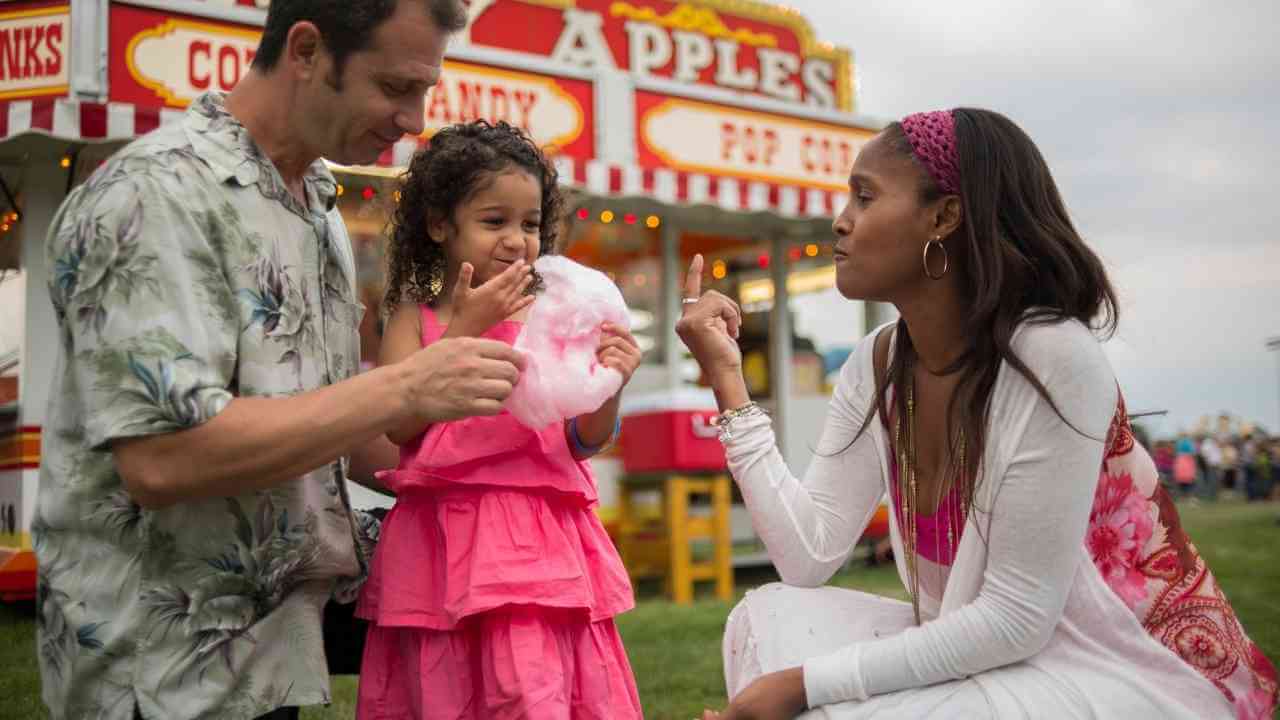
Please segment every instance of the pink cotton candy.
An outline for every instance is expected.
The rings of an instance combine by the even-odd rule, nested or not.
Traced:
[[[607,323],[629,330],[631,325],[629,313],[619,289],[606,275],[561,256],[543,256],[533,266],[545,281],[545,288],[534,303],[522,330],[515,342],[515,348],[526,354],[527,364],[519,382],[505,405],[514,417],[530,428],[538,429],[597,409],[621,388],[623,379],[620,373],[597,363],[597,352],[602,336],[602,324]]]

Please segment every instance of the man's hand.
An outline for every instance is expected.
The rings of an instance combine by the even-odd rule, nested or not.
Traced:
[[[497,414],[518,380],[524,361],[518,352],[503,342],[479,339],[442,340],[399,361],[329,386],[285,398],[237,397],[208,422],[180,431],[114,441],[111,449],[125,487],[136,502],[151,510],[193,500],[233,496],[267,489],[311,471],[345,455],[354,455],[383,433],[399,444],[397,437],[412,438],[430,424],[468,416]],[[361,474],[369,474],[378,465],[395,465],[385,445],[370,458],[362,458]]]
[[[401,372],[401,396],[404,400],[407,419],[422,426],[473,416],[490,416],[499,414],[505,401],[518,381],[524,366],[523,356],[509,345],[498,341],[470,338],[442,339],[415,353],[397,364]]]
[[[802,667],[797,667],[762,676],[737,695],[725,710],[719,713],[709,710],[705,711],[702,720],[792,720],[805,711],[807,706]]]

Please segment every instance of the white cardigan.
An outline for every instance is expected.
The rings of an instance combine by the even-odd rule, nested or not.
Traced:
[[[1103,459],[1104,441],[1118,402],[1115,378],[1096,338],[1079,322],[1021,326],[1012,343],[1015,352],[1048,389],[1061,411],[1084,436],[1065,424],[1025,378],[1006,363],[1001,366],[993,392],[981,484],[941,601],[923,595],[920,608],[929,621],[883,639],[859,643],[804,661],[805,685],[810,708],[971,677],[978,682],[999,716],[1021,716],[1029,700],[1007,674],[984,673],[1020,662],[1042,670],[1057,697],[1069,696],[1094,717],[1210,717],[1228,717],[1233,713],[1224,696],[1208,681],[1152,637],[1102,579],[1083,543]],[[862,341],[842,370],[815,455],[803,481],[792,476],[777,449],[770,421],[765,416],[739,420],[725,445],[730,469],[741,489],[756,528],[785,584],[813,587],[822,585],[843,566],[887,490],[890,448],[879,418],[873,419],[864,435],[849,446],[874,402],[874,339],[878,331]],[[891,511],[891,535],[900,576],[906,578],[901,532]]]

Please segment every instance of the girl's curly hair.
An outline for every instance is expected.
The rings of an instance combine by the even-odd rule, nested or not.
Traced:
[[[432,303],[437,299],[431,288],[433,271],[447,261],[443,246],[429,236],[430,219],[444,217],[452,219],[458,206],[468,199],[490,175],[515,167],[529,172],[541,185],[541,223],[539,256],[555,253],[564,201],[558,186],[556,169],[529,136],[506,122],[489,123],[485,119],[444,128],[433,136],[428,147],[415,155],[401,181],[399,202],[393,215],[388,253],[388,274],[383,306],[385,312],[392,312],[401,302]],[[542,281],[535,274],[530,293],[541,289]]]

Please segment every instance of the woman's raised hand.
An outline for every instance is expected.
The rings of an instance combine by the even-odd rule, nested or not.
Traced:
[[[694,257],[688,272],[682,295],[682,315],[676,325],[676,331],[704,372],[714,382],[717,377],[741,375],[742,356],[736,341],[742,324],[742,313],[737,303],[721,293],[713,290],[702,293],[701,278],[704,261],[700,254]]]

